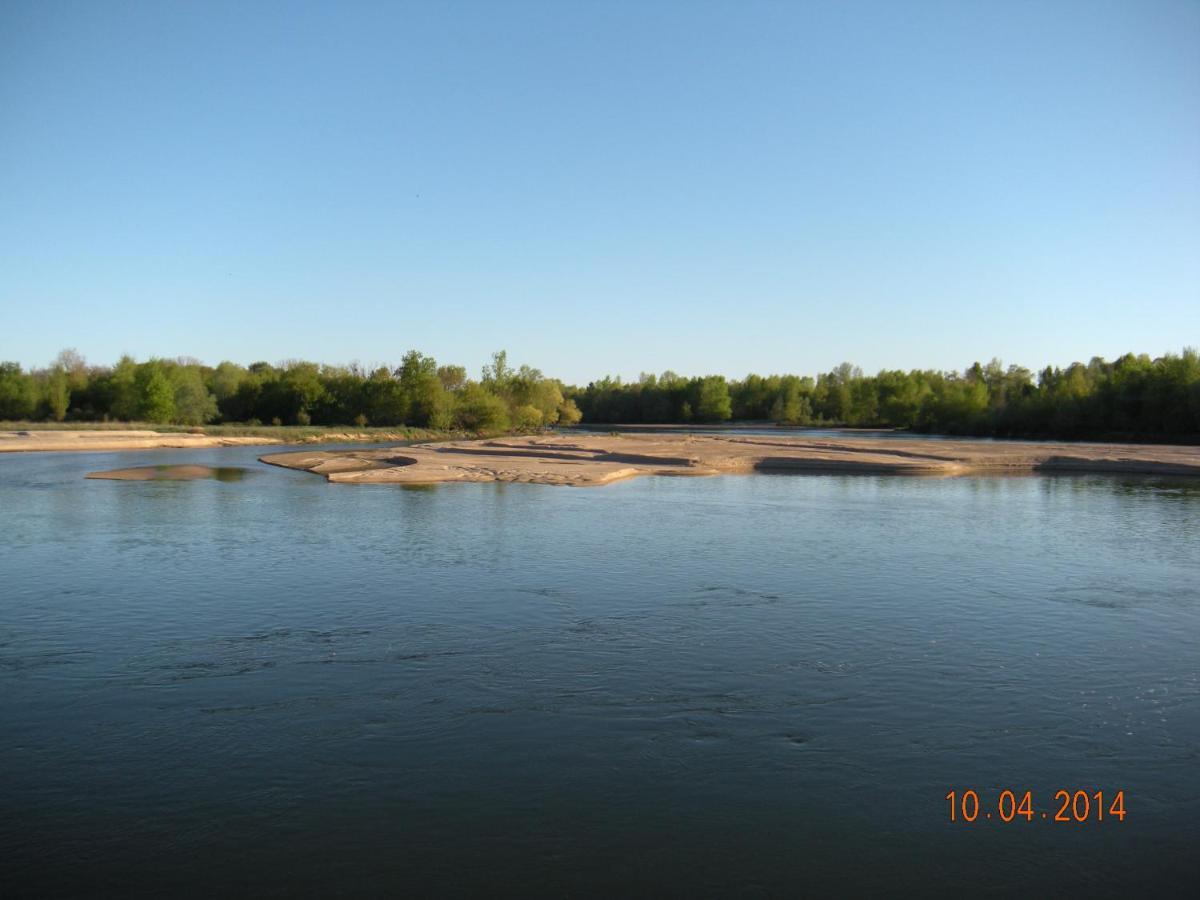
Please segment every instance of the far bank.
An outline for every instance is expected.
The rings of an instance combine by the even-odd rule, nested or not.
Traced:
[[[70,426],[48,426],[43,423],[14,428],[12,422],[0,425],[0,452],[55,452],[60,451],[99,452],[156,449],[189,449],[237,446],[434,441],[491,436],[460,432],[445,432],[415,428],[350,428],[303,426],[264,426],[230,425],[189,428],[181,426],[137,427],[136,423],[74,423]]]

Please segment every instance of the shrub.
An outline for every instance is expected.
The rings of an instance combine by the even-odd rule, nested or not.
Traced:
[[[524,405],[517,408],[514,412],[514,424],[518,429],[527,430],[536,429],[541,427],[543,423],[543,415],[541,410],[534,406],[530,405]]]

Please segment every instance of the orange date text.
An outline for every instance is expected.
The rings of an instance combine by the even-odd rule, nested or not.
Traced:
[[[997,796],[969,789],[961,791],[951,790],[946,795],[950,821],[972,823],[980,821],[998,821],[1006,823],[1017,821],[1029,822],[1042,820],[1052,822],[1081,824],[1114,821],[1123,822],[1126,815],[1124,791],[1106,792],[1100,789],[1092,792],[1083,789],[1055,791],[1053,803],[1047,808],[1035,808],[1032,791],[1001,790]]]

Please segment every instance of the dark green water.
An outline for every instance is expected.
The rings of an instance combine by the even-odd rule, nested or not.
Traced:
[[[1186,895],[1200,880],[1200,483],[1094,477],[937,480],[766,476],[637,480],[588,491],[523,485],[449,485],[427,490],[329,485],[314,476],[258,466],[252,448],[195,452],[5,455],[0,470],[0,895],[326,895],[739,896],[950,894]],[[178,462],[260,468],[243,482],[85,482],[87,471]],[[1033,791],[1035,820],[949,822],[946,792],[974,788],[993,812],[1000,790]],[[1056,790],[1125,791],[1126,820],[1053,823]]]

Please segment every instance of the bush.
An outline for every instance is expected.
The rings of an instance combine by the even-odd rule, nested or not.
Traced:
[[[582,414],[578,407],[573,399],[567,399],[561,403],[558,409],[558,423],[567,426],[578,424],[582,418]]]
[[[543,424],[543,415],[541,410],[534,406],[530,405],[525,405],[517,408],[514,412],[514,424],[516,428],[524,430],[530,430],[540,428]]]
[[[500,431],[509,428],[509,417],[506,405],[502,400],[479,384],[469,384],[460,392],[455,414],[455,423],[464,430],[485,432]]]

